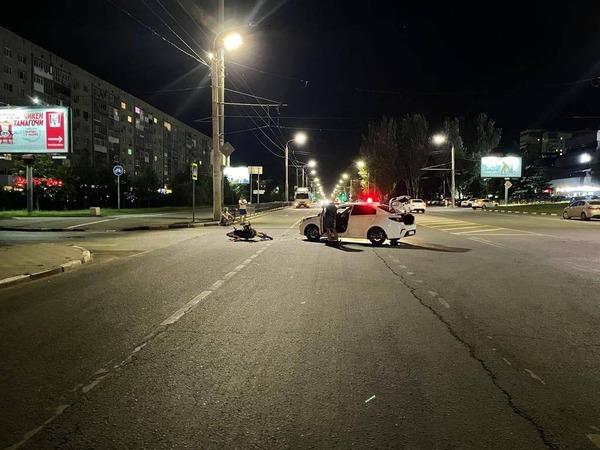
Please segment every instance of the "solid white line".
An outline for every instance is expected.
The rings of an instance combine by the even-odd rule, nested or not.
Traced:
[[[242,264],[245,265],[246,265],[252,262],[252,261],[249,257],[249,259],[244,260]]]
[[[67,229],[73,229],[89,225],[105,222],[119,219],[119,217],[115,217],[111,218],[95,221],[85,223],[71,226],[64,228]]]
[[[474,228],[483,227],[487,227],[484,225],[469,225],[467,226],[463,226],[447,228],[441,229],[441,231],[448,231],[453,230],[451,231],[462,229]]]
[[[238,265],[234,270],[236,272],[242,270],[244,267],[245,269],[246,264],[240,264],[242,265]]]
[[[372,396],[366,400],[365,399],[365,403],[367,403],[376,398],[376,396],[374,395]]]
[[[236,275],[237,273],[237,271],[233,271],[231,272],[230,272],[226,274],[225,273],[224,279],[226,280]]]
[[[213,292],[210,290],[205,290],[191,300],[165,320],[160,325],[165,326],[170,325],[175,323],[183,317],[186,313],[190,311],[201,301],[210,295]]]

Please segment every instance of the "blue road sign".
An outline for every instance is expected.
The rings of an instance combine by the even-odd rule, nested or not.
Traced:
[[[113,168],[113,174],[118,177],[123,175],[124,171],[124,168],[120,165],[115,165]]]

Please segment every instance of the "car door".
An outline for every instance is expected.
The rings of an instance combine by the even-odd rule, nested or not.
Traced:
[[[581,201],[575,201],[569,206],[568,211],[568,215],[571,217],[579,217],[581,213],[581,207],[584,203]]]
[[[374,206],[368,205],[358,204],[354,205],[350,216],[347,234],[347,237],[358,238],[366,238],[369,229],[373,223],[376,217],[376,210]]]

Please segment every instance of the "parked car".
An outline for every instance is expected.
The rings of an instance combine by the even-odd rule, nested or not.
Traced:
[[[481,199],[475,199],[471,205],[472,209],[479,209],[477,208],[483,209],[497,207],[498,203],[497,202],[490,199],[483,198]]]
[[[364,202],[348,204],[343,204],[338,207],[337,214],[336,227],[340,238],[366,238],[375,246],[379,246],[389,239],[391,245],[397,245],[401,238],[416,235],[416,226],[414,222],[414,216],[410,214],[397,214],[386,205]],[[317,215],[304,218],[299,226],[300,233],[312,241],[318,241],[325,233],[323,226],[323,211]]]
[[[563,214],[563,219],[569,219],[573,217],[578,217],[582,220],[589,220],[592,218],[600,218],[600,200],[577,200],[572,202],[564,209]]]
[[[404,212],[408,213],[417,212],[425,213],[426,209],[426,203],[421,199],[410,199],[404,206]]]
[[[460,207],[472,207],[473,203],[477,200],[473,197],[470,198],[461,200],[460,205]]]

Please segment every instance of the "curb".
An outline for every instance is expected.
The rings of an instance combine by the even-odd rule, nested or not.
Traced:
[[[506,210],[488,209],[484,209],[483,212],[500,213],[511,213],[516,214],[533,215],[548,216],[552,216],[556,217],[559,215],[556,213],[540,213],[536,212],[520,211]]]
[[[203,222],[195,223],[187,222],[175,223],[167,225],[149,226],[141,226],[125,228],[119,230],[125,232],[136,231],[150,231],[163,230],[176,229],[193,228],[213,226],[219,226],[219,222],[215,221],[210,221],[208,222]],[[278,207],[257,213],[250,216],[247,216],[247,220],[251,220],[255,218],[260,217],[269,213],[287,208],[288,207]],[[239,223],[239,218],[236,218],[234,223]]]
[[[28,281],[36,280],[61,273],[78,269],[82,265],[91,262],[92,258],[92,255],[90,251],[81,247],[75,246],[73,247],[79,249],[82,251],[80,259],[73,260],[53,268],[38,272],[28,274],[24,274],[10,277],[0,280],[0,289],[16,285]]]
[[[70,231],[78,232],[82,232],[86,229],[77,229],[55,228],[37,228],[15,227],[0,227],[0,231],[11,231],[34,232],[72,232]]]

